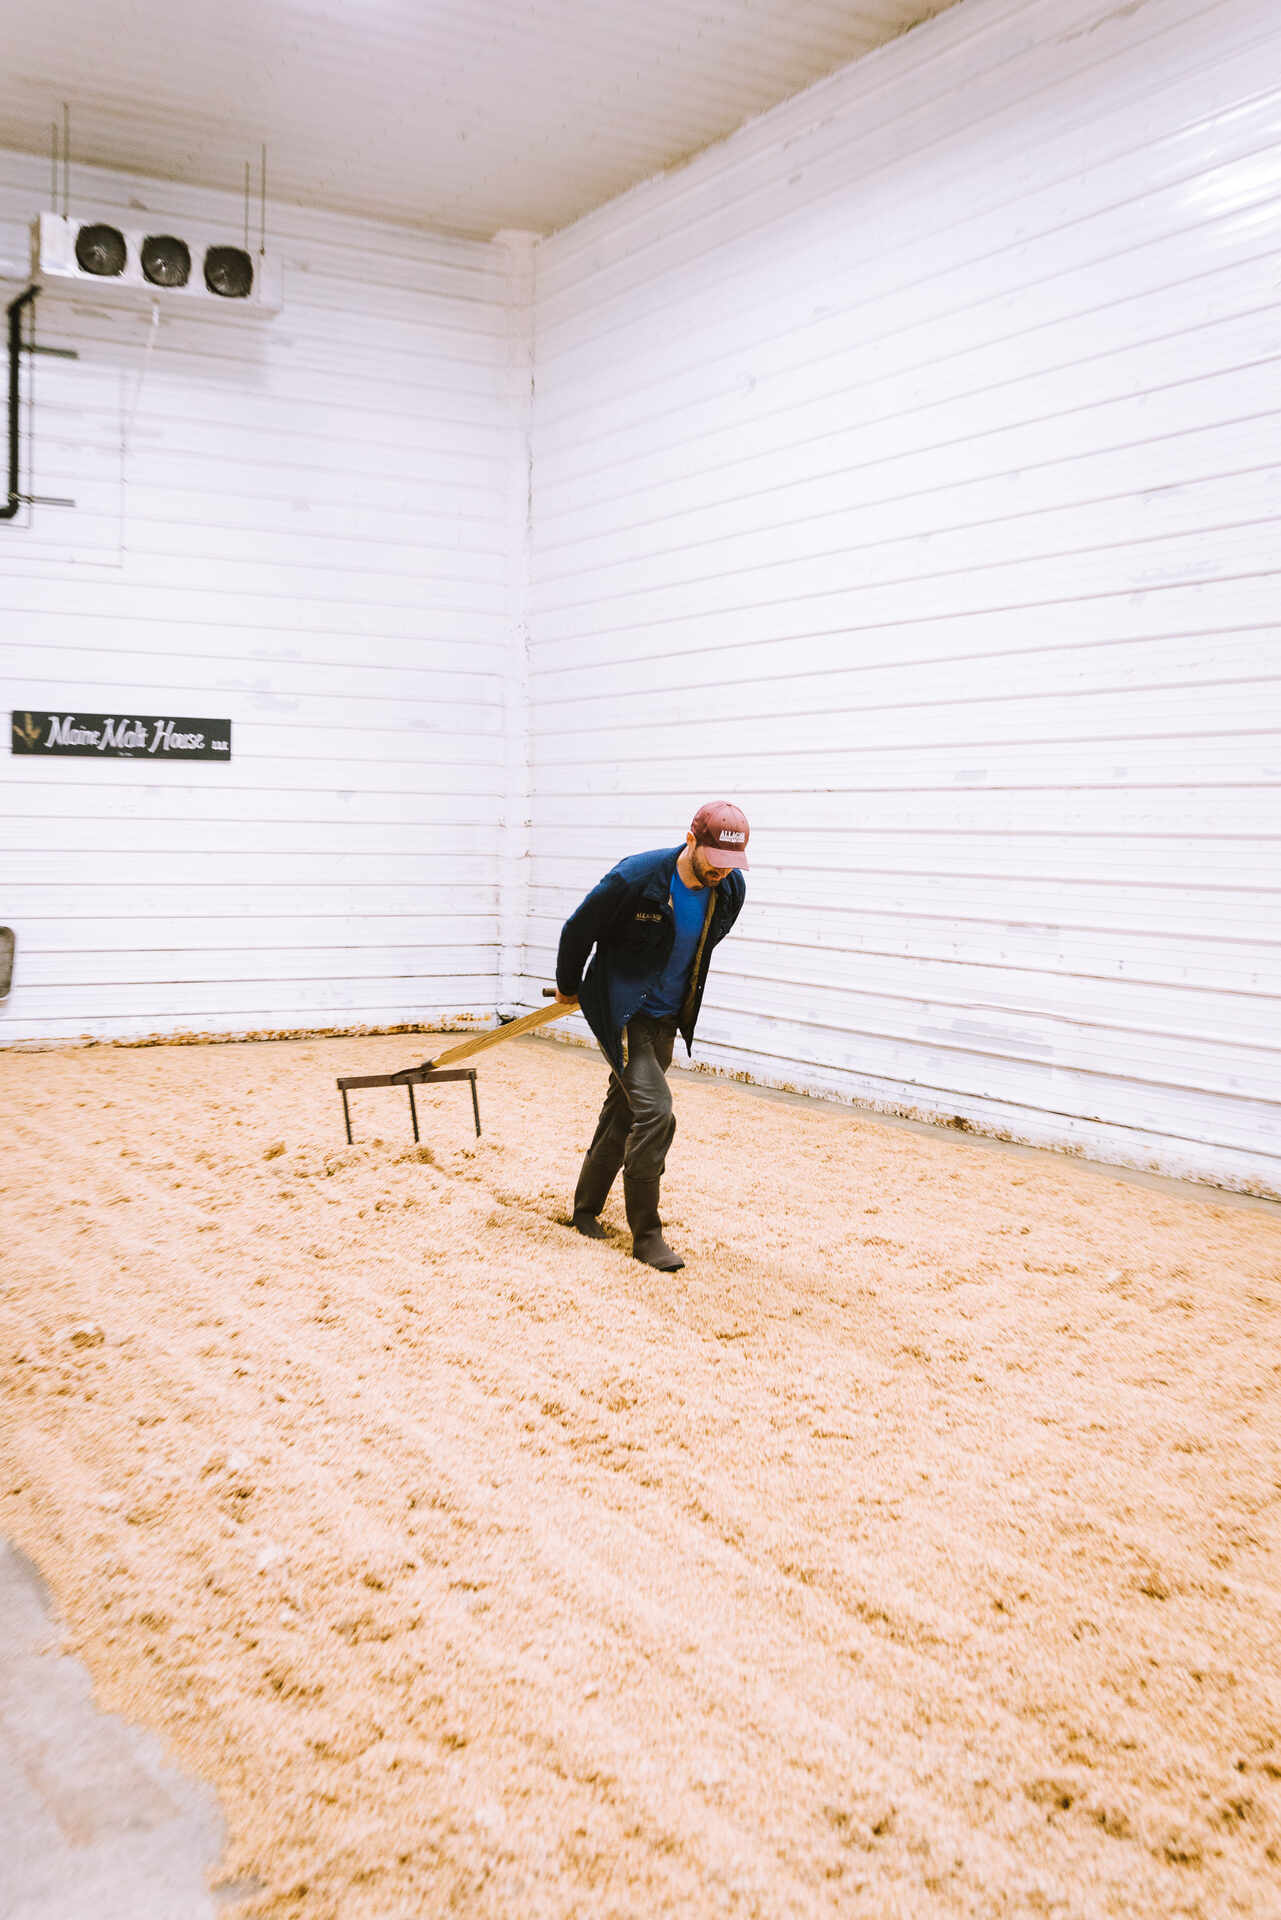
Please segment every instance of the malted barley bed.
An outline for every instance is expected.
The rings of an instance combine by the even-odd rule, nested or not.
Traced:
[[[412,1147],[402,1094],[360,1096],[355,1147],[343,1144],[334,1077],[410,1064],[423,1042],[400,1038],[0,1054],[6,1133],[0,1344],[0,1526],[45,1572],[102,1702],[158,1729],[220,1792],[232,1835],[225,1871],[263,1884],[249,1911],[278,1920],[751,1915],[1276,1919],[1281,1902],[1281,1214],[1129,1183],[1078,1163],[898,1129],[832,1107],[767,1101],[729,1083],[680,1078],[667,1214],[688,1268],[667,1278],[559,1224],[604,1084],[598,1057],[553,1043],[523,1040],[484,1059],[480,1142],[458,1087],[423,1090],[424,1146]]]

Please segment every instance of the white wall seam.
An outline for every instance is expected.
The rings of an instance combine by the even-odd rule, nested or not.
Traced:
[[[511,379],[511,425],[512,443],[508,548],[510,557],[510,637],[503,688],[506,763],[499,905],[499,1009],[515,1013],[527,993],[524,945],[528,914],[530,795],[528,597],[532,543],[532,411],[534,387],[534,314],[537,235],[505,230],[494,239],[508,254],[509,367]]]

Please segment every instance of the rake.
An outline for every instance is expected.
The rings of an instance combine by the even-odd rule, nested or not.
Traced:
[[[414,1090],[417,1086],[431,1082],[468,1081],[470,1085],[476,1137],[482,1134],[475,1069],[459,1067],[457,1063],[509,1039],[545,1026],[576,1010],[575,1002],[544,1007],[466,1040],[437,1057],[419,1065],[389,1074],[337,1078],[336,1084],[341,1094],[347,1143],[353,1144],[349,1092],[360,1089],[402,1086],[407,1089],[414,1142],[419,1143],[420,1133]],[[543,988],[543,998],[554,998],[555,988]]]

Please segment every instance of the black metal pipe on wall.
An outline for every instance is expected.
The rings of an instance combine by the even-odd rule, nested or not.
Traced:
[[[35,300],[42,289],[34,284],[7,307],[8,333],[8,476],[6,505],[0,506],[0,521],[12,521],[17,515],[22,503],[20,495],[20,374],[22,351],[22,317],[24,309]]]

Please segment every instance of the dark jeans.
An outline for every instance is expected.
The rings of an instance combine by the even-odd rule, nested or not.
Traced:
[[[659,1182],[676,1126],[671,1093],[666,1077],[678,1028],[676,1019],[653,1019],[637,1015],[626,1028],[627,1061],[621,1077],[613,1068],[596,1132],[584,1162],[575,1197],[575,1211],[599,1214],[621,1166],[628,1181]]]

